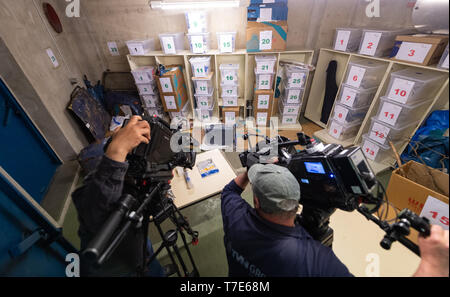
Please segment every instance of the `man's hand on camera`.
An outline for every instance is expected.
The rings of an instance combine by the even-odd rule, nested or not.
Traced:
[[[140,144],[144,143],[148,144],[150,139],[150,127],[147,121],[143,121],[140,116],[133,116],[125,127],[116,129],[111,142],[106,152],[106,156],[112,160],[119,162],[124,162],[128,154],[129,153]]]
[[[426,237],[419,236],[418,243],[421,255],[421,262],[418,269],[414,275],[420,277],[429,277],[434,276],[445,277],[449,277],[449,231],[444,229],[437,225],[431,225],[430,236]]]

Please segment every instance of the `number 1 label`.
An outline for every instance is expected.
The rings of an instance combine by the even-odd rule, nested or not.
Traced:
[[[346,52],[349,39],[351,32],[349,31],[338,31],[335,43],[335,50],[344,51]]]

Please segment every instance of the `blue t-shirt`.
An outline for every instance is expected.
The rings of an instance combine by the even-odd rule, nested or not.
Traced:
[[[259,216],[256,212],[241,196],[243,191],[233,180],[223,189],[221,205],[224,229],[224,240],[229,268],[229,277],[244,277],[248,276],[263,277],[344,277],[353,276],[346,267],[336,256],[331,249],[314,240],[302,226],[291,227],[279,225],[268,221]]]

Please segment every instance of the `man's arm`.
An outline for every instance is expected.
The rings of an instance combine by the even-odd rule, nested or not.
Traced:
[[[75,191],[72,196],[79,216],[81,229],[94,234],[100,228],[110,211],[115,202],[119,199],[122,193],[124,178],[129,164],[125,162],[127,154],[134,148],[143,142],[148,143],[150,136],[150,129],[148,122],[144,121],[138,116],[133,116],[127,126],[122,129],[118,128],[113,136],[113,138],[103,158],[99,164],[94,174],[86,179],[84,185]]]
[[[221,209],[224,227],[224,230],[227,230],[228,226],[234,221],[234,218],[239,218],[239,211],[244,211],[251,206],[241,197],[242,193],[249,181],[248,180],[247,172],[246,172],[239,175],[227,185],[223,189],[221,197]]]
[[[437,225],[431,225],[430,236],[426,238],[419,236],[418,243],[421,254],[421,262],[418,269],[413,276],[420,277],[431,277],[435,276],[440,277],[449,277],[449,231],[443,229]]]

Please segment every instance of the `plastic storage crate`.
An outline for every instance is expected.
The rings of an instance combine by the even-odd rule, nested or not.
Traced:
[[[210,48],[210,34],[209,32],[207,33],[187,33],[187,35],[190,47],[191,52],[195,54],[204,54],[209,52]]]
[[[348,63],[348,69],[346,77],[345,84],[357,88],[370,89],[370,88],[378,86],[383,76],[384,76],[387,65],[385,63],[366,59],[363,59]]]
[[[444,79],[447,75],[439,74],[435,72],[411,68],[407,68],[400,71],[394,72],[391,75],[391,79],[386,94],[389,99],[405,104],[413,104],[420,101],[425,101],[432,98],[437,90],[437,84]]]
[[[150,83],[146,84],[136,84],[137,87],[140,95],[155,95],[158,93],[155,81],[151,81]]]
[[[331,120],[331,124],[328,127],[328,134],[334,138],[340,141],[343,141],[352,138],[356,136],[358,132],[360,127],[360,123],[356,122],[357,123],[344,124],[339,122],[335,120]]]
[[[281,91],[282,97],[288,104],[293,104],[300,103],[302,100],[304,92],[304,88],[286,88],[284,84],[284,82],[281,83],[281,87],[282,93]]]
[[[198,57],[190,58],[189,60],[191,65],[193,77],[197,77],[205,78],[209,76],[211,72],[211,58],[210,56],[207,56],[203,57]]]
[[[408,130],[417,125],[418,121],[417,120],[413,122],[405,123],[400,126],[392,126],[385,123],[379,120],[375,117],[372,117],[371,121],[371,125],[368,133],[368,137],[377,142],[383,145],[387,145],[390,141],[394,142],[398,142],[402,140],[402,139],[406,140],[407,138],[404,132]]]
[[[216,102],[212,101],[212,105],[208,108],[203,109],[199,108],[195,109],[195,111],[197,119],[203,122],[207,122],[211,121],[213,116],[214,116],[214,109],[215,103]]]
[[[336,103],[333,114],[333,119],[344,124],[357,123],[361,123],[365,117],[367,113],[369,107],[356,108],[352,108],[341,104],[340,103]]]
[[[235,85],[233,84],[238,84],[238,80],[239,64],[221,64],[219,67],[221,74],[221,83],[226,84],[230,84]]]
[[[191,33],[204,33],[208,32],[208,16],[206,11],[191,11],[186,13],[185,14],[186,21],[188,32]]]
[[[222,96],[222,98],[223,102],[222,102],[224,107],[234,107],[238,106],[238,96],[236,95],[234,96]]]
[[[140,67],[133,70],[131,72],[134,78],[136,83],[149,83],[154,80],[156,72],[156,68],[152,66],[143,66],[145,67]]]
[[[141,101],[144,107],[147,108],[162,108],[161,102],[160,101],[159,96],[155,95],[142,95],[141,97]]]
[[[355,52],[359,49],[361,42],[362,33],[362,29],[354,28],[337,28],[335,33],[334,44],[334,49],[337,50],[347,52]]]
[[[255,58],[256,67],[256,71],[254,72],[261,74],[265,73],[266,74],[270,74],[275,72],[275,65],[277,60],[276,56],[272,55],[256,55]]]
[[[282,115],[292,115],[297,116],[299,113],[301,105],[299,104],[288,104],[286,103],[282,100],[280,100],[279,103],[279,114]]]
[[[151,39],[143,39],[126,41],[127,46],[131,55],[144,55],[150,53],[151,51],[155,51],[155,42],[153,38],[149,38]]]
[[[297,124],[297,115],[291,115],[288,114],[284,115],[280,115],[281,119],[280,117],[281,124],[286,125],[293,125]]]
[[[197,108],[200,109],[208,109],[214,106],[213,90],[209,94],[205,95],[195,94],[194,96],[197,103]]]
[[[378,88],[376,87],[369,89],[362,89],[356,88],[343,84],[340,91],[339,103],[347,106],[353,108],[358,108],[365,107],[370,105],[376,93]]]
[[[180,112],[169,112],[170,118],[173,119],[177,118],[180,119],[185,119],[189,117],[189,111],[190,105],[187,101]]]
[[[212,79],[212,72],[208,77],[204,78],[192,77],[192,79],[194,83],[195,90],[195,94],[200,95],[207,95],[214,91],[214,85]]]
[[[218,48],[221,53],[231,53],[235,52],[236,38],[237,33],[235,32],[217,32],[217,38]]]
[[[288,65],[284,67],[285,81],[285,87],[288,88],[303,88],[305,87],[308,74],[308,69],[296,66],[294,66]]]
[[[439,64],[438,62],[438,67],[444,69],[449,69],[449,44],[448,44],[441,58]]]
[[[391,52],[395,44],[395,40],[397,35],[401,35],[411,33],[413,32],[410,30],[372,30],[364,29],[362,34],[361,43],[359,49],[359,54],[372,56],[379,57],[388,56]]]
[[[239,92],[239,88],[237,84],[234,85],[230,84],[223,84],[222,82],[221,87],[221,91],[222,89],[221,95],[222,97],[227,96],[238,96]]]
[[[376,116],[377,119],[392,126],[400,126],[406,123],[411,121],[411,119],[418,119],[423,113],[425,108],[431,104],[432,100],[423,101],[410,105],[404,104],[391,100],[386,97],[381,97],[380,99],[381,101],[378,112]]]
[[[368,159],[371,160],[375,162],[381,162],[393,154],[392,148],[388,145],[382,145],[375,141],[369,138],[367,134],[363,134],[362,148],[363,152]]]
[[[160,44],[161,42],[161,47],[165,54],[176,54],[180,52],[185,50],[185,45],[184,34],[185,33],[182,32],[178,33],[167,33],[159,34]]]
[[[273,85],[274,77],[275,73],[267,73],[261,74],[257,73],[256,68],[255,69],[255,77],[256,89],[259,90],[268,90],[272,89]]]

